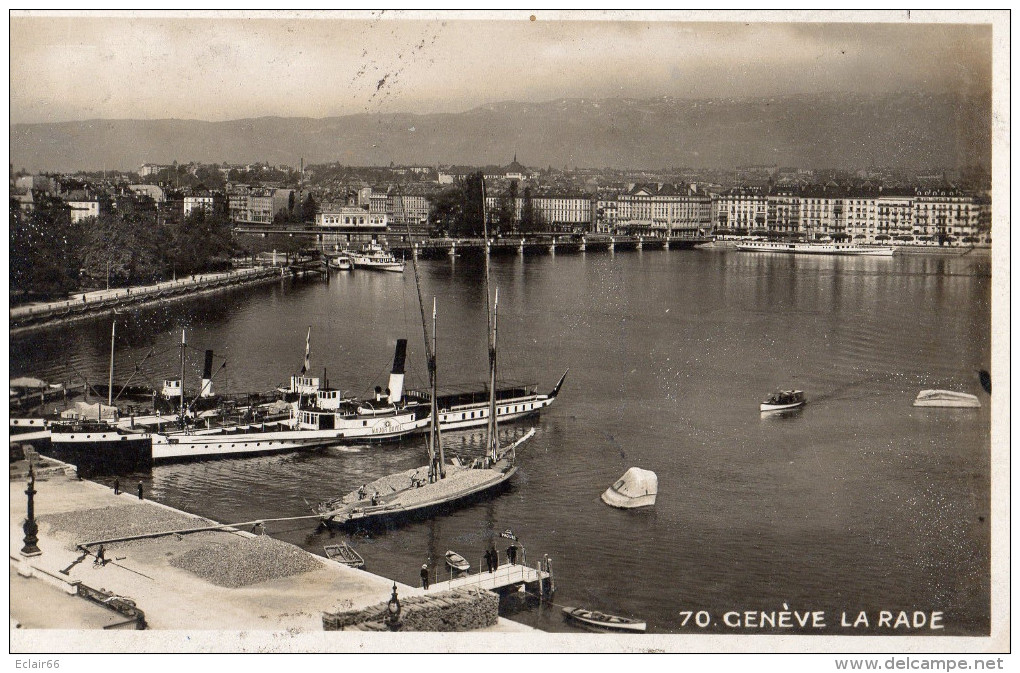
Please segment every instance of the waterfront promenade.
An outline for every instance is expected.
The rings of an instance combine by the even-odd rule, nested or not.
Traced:
[[[10,308],[9,319],[11,328],[47,323],[87,316],[132,305],[147,303],[239,285],[276,279],[286,272],[285,267],[261,267],[195,275],[148,285],[125,288],[114,288],[77,293],[62,301],[30,303]]]
[[[388,600],[394,581],[341,565],[271,537],[237,529],[173,535],[103,544],[107,564],[96,564],[93,555],[82,559],[76,545],[105,539],[217,525],[212,521],[137,497],[133,487],[117,496],[106,486],[76,479],[72,469],[43,471],[36,480],[34,501],[41,555],[27,558],[21,554],[26,507],[24,467],[10,472],[10,555],[12,572],[20,576],[12,586],[12,628],[12,651],[31,651],[31,636],[21,645],[18,637],[31,628],[98,629],[107,626],[108,617],[96,612],[84,598],[73,596],[76,583],[128,598],[142,611],[149,629],[184,631],[255,631],[289,635],[322,632],[322,613],[361,609]],[[505,632],[530,631],[529,627],[502,619],[487,631]],[[396,583],[400,597],[423,596],[424,590]],[[174,638],[170,651],[190,651],[186,638]],[[103,640],[95,639],[82,651],[104,651]],[[236,641],[225,650],[247,649],[242,641]]]

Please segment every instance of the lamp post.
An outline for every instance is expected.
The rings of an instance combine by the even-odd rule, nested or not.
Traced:
[[[41,555],[42,552],[37,545],[38,541],[38,526],[34,517],[34,496],[37,492],[34,488],[35,478],[33,466],[30,463],[28,487],[25,492],[27,496],[27,517],[23,527],[25,535],[23,540],[24,545],[20,552],[25,557]]]
[[[401,606],[398,598],[396,586],[394,581],[392,591],[392,595],[387,604],[387,609],[386,624],[390,631],[399,631],[402,625],[400,619],[401,611]]]

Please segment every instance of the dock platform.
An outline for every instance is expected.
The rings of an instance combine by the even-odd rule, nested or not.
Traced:
[[[532,568],[525,565],[505,563],[501,565],[493,572],[482,572],[455,576],[451,579],[430,584],[428,591],[444,591],[463,588],[480,588],[497,591],[515,587],[544,584],[551,580],[551,573],[538,567]]]

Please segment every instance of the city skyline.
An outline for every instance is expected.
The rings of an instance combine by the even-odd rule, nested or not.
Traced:
[[[960,15],[881,12],[841,14],[821,14],[829,23],[802,22],[820,15],[754,12],[647,13],[595,12],[513,12],[463,13],[378,12],[20,12],[11,14],[10,120],[12,124],[111,119],[187,119],[218,121],[271,116],[325,118],[363,113],[455,113],[504,101],[540,102],[564,98],[596,99],[669,97],[683,99],[787,96],[829,91],[852,95],[910,91],[990,97],[992,77],[992,24],[944,23]]]

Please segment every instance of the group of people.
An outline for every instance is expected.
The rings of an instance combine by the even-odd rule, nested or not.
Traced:
[[[367,490],[366,492],[367,485],[364,485],[358,489],[358,496],[359,500],[365,500],[367,497]],[[380,497],[378,491],[374,491],[371,497],[371,503],[373,506],[378,504]]]
[[[490,545],[490,547],[485,552],[484,556],[488,572],[494,572],[498,569],[499,563],[498,553],[494,547]]]
[[[490,545],[484,556],[488,572],[495,572],[499,566],[499,556],[497,551],[494,546]],[[511,543],[506,550],[506,555],[508,562],[512,565],[516,564],[518,547],[515,543]]]
[[[487,572],[495,572],[499,567],[499,555],[494,546],[490,544],[489,548],[484,552],[484,557]],[[423,589],[427,590],[429,587],[429,573],[428,562],[422,564],[420,572],[420,576]],[[516,564],[518,547],[515,542],[511,542],[506,551],[507,559],[510,564]]]

